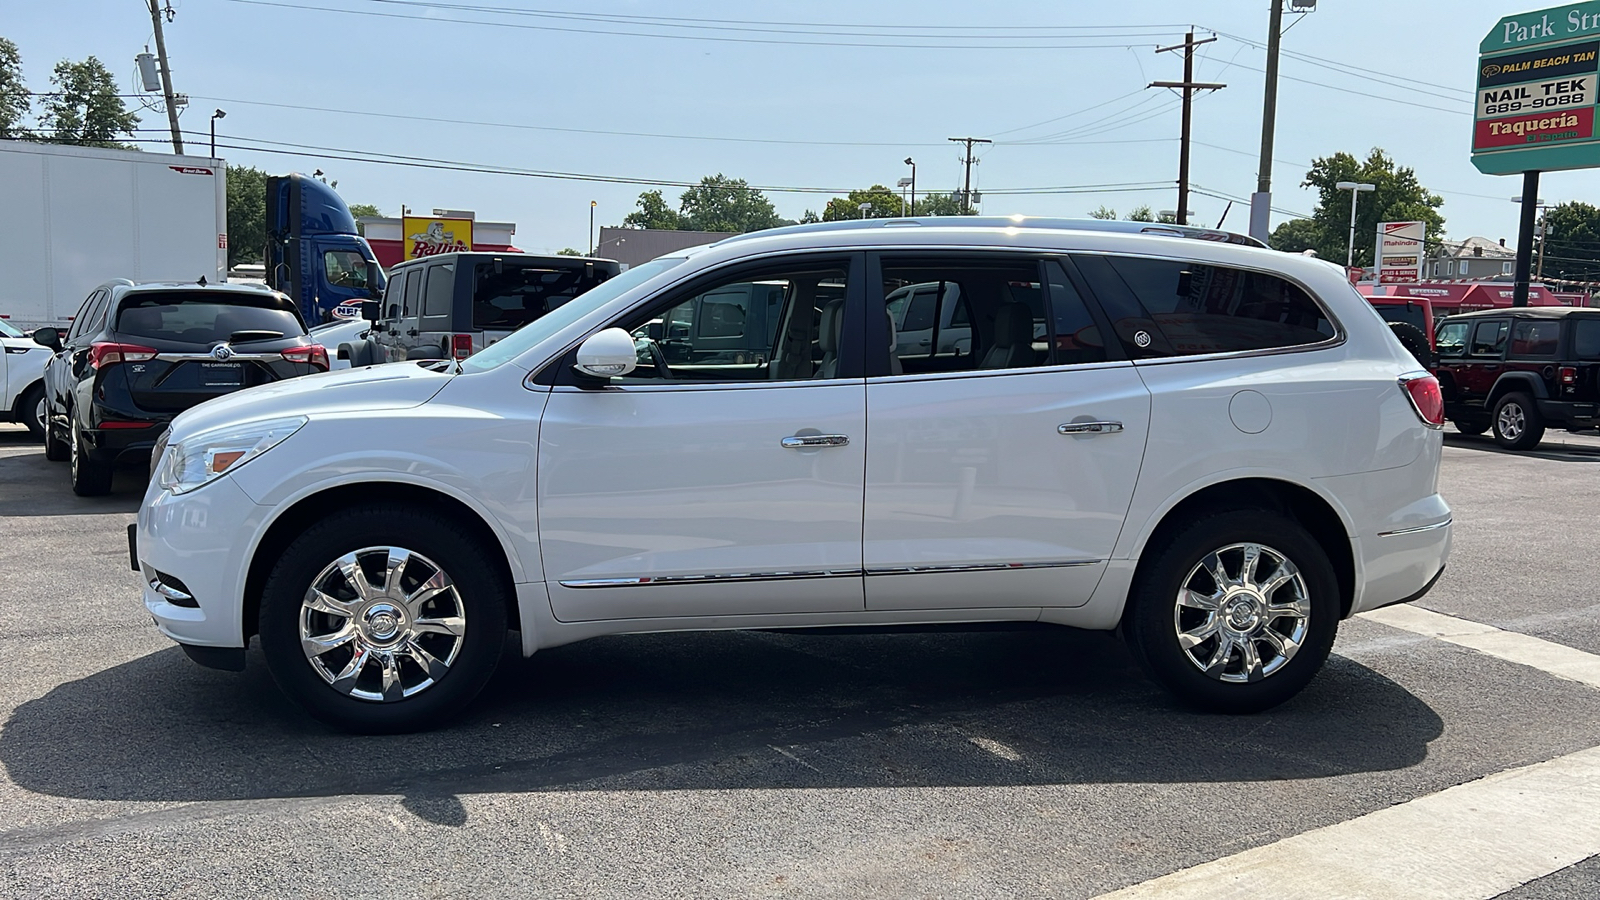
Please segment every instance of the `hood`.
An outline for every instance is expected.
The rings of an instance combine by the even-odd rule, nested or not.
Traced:
[[[293,378],[244,390],[213,399],[180,414],[171,424],[171,439],[178,440],[198,432],[239,422],[298,415],[312,417],[322,414],[413,408],[427,402],[455,376],[449,372],[437,372],[412,363],[396,363],[385,365],[335,371]]]

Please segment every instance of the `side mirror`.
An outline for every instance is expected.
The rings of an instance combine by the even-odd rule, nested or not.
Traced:
[[[580,375],[602,379],[625,375],[633,371],[637,365],[637,352],[632,338],[624,329],[612,327],[601,331],[587,338],[577,350],[574,368]]]
[[[366,265],[366,280],[367,296],[374,301],[380,300],[382,296],[382,290],[379,286],[380,278],[380,268],[376,262],[369,261]]]
[[[376,299],[371,299],[362,302],[360,305],[362,319],[370,322],[374,322],[378,320],[380,316],[380,302]]]
[[[60,331],[52,327],[42,327],[32,331],[32,338],[38,344],[59,352],[62,348]]]

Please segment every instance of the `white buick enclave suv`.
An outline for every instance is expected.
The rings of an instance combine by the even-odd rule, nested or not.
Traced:
[[[1262,710],[1295,695],[1323,665],[1342,618],[1423,595],[1441,575],[1450,545],[1451,511],[1437,492],[1442,404],[1439,389],[1332,264],[1266,250],[1234,234],[1140,224],[973,218],[832,223],[751,234],[636,266],[462,362],[400,363],[295,379],[236,393],[185,412],[172,423],[129,543],[157,626],[203,665],[239,669],[254,634],[278,683],[316,717],[350,730],[393,731],[431,726],[464,707],[490,678],[510,629],[525,652],[616,632],[1026,622],[1120,631],[1150,675],[1192,705],[1231,713]],[[911,284],[923,308],[887,315],[884,298]],[[895,332],[914,313],[920,338],[901,342]],[[963,341],[939,340],[940,323],[963,329]]]

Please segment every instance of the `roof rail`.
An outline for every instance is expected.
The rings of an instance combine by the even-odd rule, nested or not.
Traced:
[[[926,217],[858,219],[784,226],[732,236],[716,242],[710,246],[720,246],[749,239],[791,234],[891,228],[942,227],[1040,229],[1135,234],[1140,233],[1234,244],[1262,248],[1267,245],[1249,236],[1227,231],[1187,225],[1109,220],[1011,216],[930,216]]]

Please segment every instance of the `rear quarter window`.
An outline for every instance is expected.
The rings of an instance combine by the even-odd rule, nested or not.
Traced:
[[[122,301],[113,329],[123,337],[206,344],[229,340],[232,335],[244,332],[274,332],[284,337],[296,337],[306,334],[305,329],[294,312],[281,308],[272,297],[225,297],[219,294],[147,293],[129,296]]]
[[[1584,318],[1577,321],[1574,327],[1574,353],[1577,358],[1585,360],[1600,360],[1600,319]]]
[[[1334,324],[1305,290],[1283,278],[1267,273],[1190,261],[1114,256],[1083,256],[1076,260],[1092,291],[1111,319],[1115,330],[1131,357],[1142,358],[1280,349],[1320,343],[1337,335]]]

